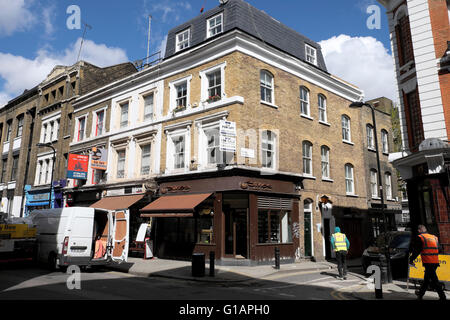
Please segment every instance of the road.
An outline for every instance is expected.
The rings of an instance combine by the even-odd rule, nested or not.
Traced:
[[[364,285],[364,277],[351,273],[346,281],[337,280],[334,273],[322,272],[300,272],[274,275],[264,279],[257,279],[236,283],[217,283],[182,280],[153,277],[146,278],[104,269],[84,272],[80,274],[80,282],[73,282],[74,278],[67,274],[60,272],[52,272],[32,266],[22,266],[18,268],[4,268],[0,273],[0,300],[16,299],[25,300],[32,299],[44,300],[63,299],[112,300],[116,299],[147,300],[287,300],[347,300],[355,298],[345,292],[356,286]],[[79,289],[73,284],[79,283]]]

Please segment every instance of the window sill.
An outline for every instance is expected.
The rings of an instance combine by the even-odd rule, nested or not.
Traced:
[[[376,197],[372,196],[371,199],[372,200],[381,200],[381,198],[380,197]]]
[[[303,178],[307,179],[316,180],[316,177],[311,175],[303,174]]]
[[[300,114],[301,117],[309,120],[313,120],[315,119],[305,114]]]
[[[319,123],[325,125],[325,126],[329,126],[330,128],[331,124],[330,123],[319,120]]]
[[[333,182],[335,181],[329,178],[322,178],[322,181],[329,182]]]
[[[368,146],[368,151],[375,152],[376,152],[376,149],[369,147]]]
[[[269,102],[268,102],[261,100],[260,103],[271,107],[276,109],[280,108],[278,106]]]
[[[354,143],[350,141],[344,140],[342,140],[343,143],[348,144],[354,146]]]
[[[347,193],[346,196],[349,197],[357,198],[360,196],[353,194],[351,194]]]

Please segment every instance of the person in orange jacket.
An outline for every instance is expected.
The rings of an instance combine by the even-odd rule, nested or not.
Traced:
[[[412,253],[409,259],[409,264],[414,266],[414,261],[420,253],[425,271],[424,274],[424,280],[419,290],[415,292],[419,300],[421,300],[429,285],[438,292],[440,300],[446,300],[446,296],[440,283],[435,270],[439,267],[439,245],[438,238],[431,234],[427,233],[427,228],[423,225],[418,225],[418,238],[413,239],[412,248]]]

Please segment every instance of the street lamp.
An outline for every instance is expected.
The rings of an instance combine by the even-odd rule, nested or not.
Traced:
[[[56,156],[56,151],[54,147],[53,147],[51,143],[37,143],[36,146],[39,147],[47,147],[52,148],[53,152],[53,158],[52,169],[50,186],[49,203],[49,208],[53,207],[52,206],[51,203],[52,199],[53,183],[53,176],[55,164]]]
[[[365,102],[354,102],[349,105],[350,108],[362,108],[363,106],[367,106],[371,109],[372,113],[372,117],[374,130],[375,144],[376,155],[379,186],[380,193],[381,207],[382,215],[384,223],[385,241],[385,253],[387,268],[387,279],[386,279],[388,283],[392,283],[392,279],[390,261],[389,244],[386,214],[385,212],[384,203],[383,186],[381,172],[380,167],[380,163],[378,143],[377,134],[375,114],[375,110],[373,106],[369,103]]]

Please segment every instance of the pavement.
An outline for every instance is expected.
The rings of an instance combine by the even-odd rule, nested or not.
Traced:
[[[141,258],[137,258],[129,257],[127,262],[119,264],[114,263],[108,266],[108,268],[116,271],[123,272],[143,277],[159,277],[194,281],[223,283],[225,282],[232,283],[248,281],[270,280],[272,278],[279,278],[292,273],[322,272],[327,270],[331,273],[338,273],[336,263],[325,261],[311,262],[313,261],[304,260],[293,263],[281,264],[278,270],[272,265],[243,266],[215,265],[214,276],[210,276],[209,265],[207,261],[205,265],[205,275],[200,277],[192,275],[192,265],[191,261],[185,261],[154,258],[145,260]],[[357,285],[345,286],[338,290],[338,297],[343,300],[350,298],[360,300],[416,300],[414,284],[396,280],[391,283],[382,284],[382,299],[376,298],[374,289],[370,289],[366,282],[368,278],[361,274],[362,268],[360,264],[360,259],[347,261],[349,275],[362,279]],[[427,291],[422,300],[438,300],[438,294],[435,292]],[[446,290],[447,301],[450,301],[450,293]]]

